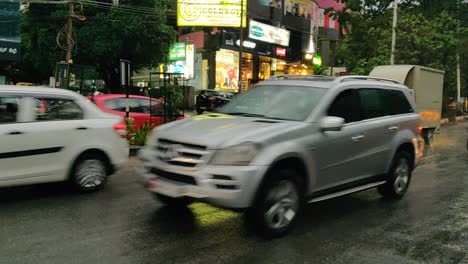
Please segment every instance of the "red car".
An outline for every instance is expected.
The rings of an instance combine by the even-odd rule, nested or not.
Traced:
[[[161,98],[157,99],[144,96],[133,95],[129,95],[129,115],[134,121],[134,128],[137,130],[140,126],[146,122],[151,122],[152,127],[158,126],[164,123],[163,104],[163,99]],[[96,95],[92,97],[88,97],[89,100],[94,102],[98,108],[105,112],[125,117],[126,113],[126,94],[103,94],[101,95]],[[178,119],[184,118],[182,116]],[[169,119],[166,120],[168,123]]]

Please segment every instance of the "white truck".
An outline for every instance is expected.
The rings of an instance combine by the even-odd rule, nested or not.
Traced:
[[[444,71],[416,65],[385,65],[375,67],[369,75],[371,77],[375,77],[392,79],[397,81],[413,90],[413,93],[422,122],[422,134],[426,144],[431,144],[435,133],[439,129],[441,122],[441,118],[443,95]]]

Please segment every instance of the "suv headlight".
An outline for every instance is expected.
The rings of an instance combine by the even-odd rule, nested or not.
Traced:
[[[219,150],[215,153],[210,163],[214,165],[223,165],[240,166],[244,166],[248,165],[254,159],[257,154],[259,150],[259,145],[252,143],[245,143],[233,146],[232,146],[225,149]]]

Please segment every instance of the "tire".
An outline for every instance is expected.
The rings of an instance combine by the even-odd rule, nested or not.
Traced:
[[[261,187],[252,207],[245,212],[245,218],[247,226],[249,227],[260,236],[266,239],[278,238],[287,234],[294,226],[302,206],[302,197],[296,179],[297,174],[294,170],[286,169],[275,171]]]
[[[198,109],[197,107],[196,111],[198,115],[204,114],[203,113],[204,111],[202,109]]]
[[[89,192],[96,191],[100,189],[106,184],[108,176],[108,163],[103,155],[94,153],[89,153],[81,156],[75,163],[72,170],[72,178],[71,176],[72,183],[77,190],[84,192]]]
[[[174,198],[172,197],[161,194],[155,193],[154,196],[156,199],[165,205],[169,207],[176,207],[174,208],[182,207],[186,207],[192,203],[194,201],[193,200],[187,197]]]
[[[383,197],[393,199],[401,199],[404,195],[408,189],[411,181],[411,177],[412,173],[411,168],[411,156],[408,152],[400,151],[395,155],[392,167],[388,175],[388,179],[386,183],[378,187],[378,191]]]
[[[425,142],[426,145],[432,145],[434,139],[435,129],[427,129],[424,131],[424,135],[423,138]]]

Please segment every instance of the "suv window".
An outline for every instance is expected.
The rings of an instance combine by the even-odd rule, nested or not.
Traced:
[[[381,117],[386,116],[387,114],[386,108],[383,103],[384,102],[383,98],[384,98],[387,90],[381,89],[359,89],[358,92],[360,98],[362,109],[364,119],[369,119]]]
[[[387,115],[397,115],[402,114],[413,113],[414,111],[403,92],[396,90],[386,90],[385,93],[384,98],[383,100],[385,109],[387,113]]]
[[[327,115],[332,116],[344,118],[346,123],[357,122],[362,120],[362,117],[360,105],[360,101],[356,90],[350,89],[343,92],[336,97],[334,101],[331,105],[328,111]]]
[[[76,120],[83,119],[83,112],[81,108],[77,103],[72,100],[56,98],[35,98],[36,105],[35,109],[37,121],[46,121],[69,120]]]
[[[0,124],[3,123],[13,123],[17,122],[18,106],[18,99],[20,98],[14,97],[4,96],[0,96]]]

